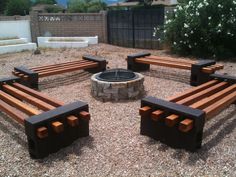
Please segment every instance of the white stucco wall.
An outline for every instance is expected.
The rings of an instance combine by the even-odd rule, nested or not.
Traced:
[[[98,44],[98,36],[93,36],[95,37],[39,37],[37,38],[38,44],[39,47],[54,48],[65,48],[63,47],[70,48],[75,48],[86,47],[90,44]],[[67,40],[84,40],[82,41],[65,41]],[[50,39],[59,40],[57,41],[50,41]]]
[[[17,20],[15,21],[0,21],[0,38],[10,37],[14,37],[16,36],[20,38],[27,38],[28,42],[31,42],[31,38],[30,21],[28,20]]]

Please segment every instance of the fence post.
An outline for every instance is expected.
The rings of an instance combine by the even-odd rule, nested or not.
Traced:
[[[108,43],[108,34],[107,27],[108,29],[107,22],[107,11],[103,11],[99,12],[102,14],[102,20],[103,26],[102,24],[103,32],[103,41],[104,43]]]
[[[31,11],[30,14],[30,22],[31,30],[32,40],[33,42],[37,42],[37,37],[40,36],[40,31],[38,17],[38,12],[36,11]]]

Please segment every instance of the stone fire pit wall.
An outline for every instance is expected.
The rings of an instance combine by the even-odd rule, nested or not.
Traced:
[[[91,92],[92,96],[102,101],[115,101],[128,100],[132,100],[141,98],[144,94],[144,87],[143,83],[144,81],[144,77],[142,74],[136,73],[138,76],[139,77],[133,80],[122,82],[112,82],[102,81],[97,79],[96,76],[100,74],[99,72],[98,74],[94,74],[91,78]]]

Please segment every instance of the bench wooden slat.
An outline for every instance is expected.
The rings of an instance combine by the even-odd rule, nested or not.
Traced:
[[[47,69],[48,68],[61,66],[75,64],[76,63],[80,63],[89,62],[86,60],[76,60],[78,61],[73,61],[61,63],[47,65],[35,67],[30,68],[30,70],[37,71],[43,69]]]
[[[186,105],[190,105],[204,98],[205,97],[211,96],[213,94],[220,91],[221,90],[225,88],[228,84],[227,82],[221,82],[211,87],[197,93],[188,97],[177,102],[175,103]]]
[[[44,70],[37,71],[38,74],[46,72],[49,72],[57,70],[65,70],[65,69],[77,67],[84,66],[96,63],[94,62],[90,62],[92,63],[81,63],[83,64],[80,63],[67,66],[58,67],[46,69]]]
[[[78,66],[69,68],[61,69],[56,70],[47,72],[39,73],[39,77],[45,77],[49,76],[63,73],[68,72],[77,71],[75,70],[85,69],[94,68],[98,66],[98,64],[96,63],[92,64],[90,64],[82,66]]]
[[[157,110],[153,112],[152,111],[151,117],[154,121],[158,121],[160,118],[160,117],[164,112],[165,111]]]
[[[203,69],[202,67],[202,72],[210,74],[212,74],[216,71],[214,70],[216,69],[208,67],[204,67]]]
[[[194,124],[193,120],[189,119],[184,119],[184,120],[180,122],[179,129],[181,132],[185,132],[185,133],[190,131],[193,127],[193,122]]]
[[[59,101],[55,99],[52,99],[46,95],[42,94],[42,93],[27,87],[21,84],[17,83],[13,83],[13,86],[18,89],[30,95],[35,97],[56,107],[61,106],[65,103]]]
[[[187,70],[191,70],[192,66],[190,64],[178,62],[179,61],[172,62],[174,61],[165,61],[161,60],[163,61],[152,59],[142,58],[138,58],[135,60],[137,63],[150,64],[161,66],[169,67],[174,68]],[[203,69],[202,67],[202,72],[210,74],[214,73],[214,69],[206,67],[204,67]]]
[[[168,101],[175,102],[179,101],[190,96],[199,92],[213,86],[219,82],[218,80],[213,80],[211,81],[210,81],[199,86],[195,87],[192,88],[187,90],[182,93],[180,93],[176,95],[169,98],[168,97]]]
[[[207,120],[213,117],[223,110],[224,109],[228,107],[228,106],[236,101],[236,91],[234,91],[234,92],[228,95],[222,99],[216,102],[208,107],[202,110],[206,112],[206,118]]]
[[[6,103],[11,105],[11,106],[15,107],[26,114],[30,116],[37,115],[41,113],[42,112],[31,107],[17,99],[6,93],[0,90],[0,96],[1,100],[5,101]]]
[[[173,102],[177,102],[190,96],[195,94],[212,86],[218,83],[220,81],[214,80],[213,80],[196,87],[194,87],[188,90],[183,93],[181,93],[167,99],[169,101]],[[161,110],[157,110],[152,113],[155,113],[151,116],[153,116],[153,120],[157,120],[156,121],[161,117],[161,115],[165,112]]]
[[[55,69],[60,69],[66,67],[75,66],[85,64],[92,64],[97,62],[89,61],[79,61],[81,62],[77,62],[66,64],[62,64],[54,66],[46,67],[38,69],[35,69],[32,71],[39,72],[47,71]]]
[[[29,103],[45,111],[51,110],[55,108],[55,107],[43,101],[28,94],[13,87],[9,85],[3,85],[3,89],[8,93],[21,100],[27,101]]]
[[[185,64],[181,64],[170,62],[165,61],[161,61],[150,59],[142,58],[138,58],[134,60],[138,63],[149,64],[151,64],[161,66],[176,68],[181,69],[187,70],[191,70],[191,65]]]
[[[147,106],[140,108],[139,111],[139,115],[144,117],[148,116],[151,112],[151,107]]]
[[[228,95],[236,91],[236,84],[234,84],[221,91],[214,94],[215,95],[210,96],[190,105],[191,108],[198,109],[203,109],[209,106],[210,106],[216,102],[219,101]],[[178,115],[174,115],[173,113],[173,115],[166,117],[165,121],[166,125],[171,127],[175,125],[177,122],[175,121],[178,121],[179,117]]]
[[[190,107],[198,109],[203,109],[209,106],[217,101],[221,100],[222,99],[229,94],[230,94],[235,91],[236,91],[236,84],[232,85],[221,91],[209,97],[203,99],[191,105]]]
[[[64,127],[63,123],[59,121],[56,121],[51,124],[53,131],[57,133],[58,134],[64,131]]]
[[[4,112],[10,116],[14,119],[21,124],[24,124],[24,120],[26,119],[26,115],[25,115],[21,112],[8,104],[1,100],[0,101],[0,109],[3,113]]]
[[[55,107],[63,106],[64,104],[64,103],[54,99],[49,98],[48,96],[34,90],[24,86],[18,83],[13,83],[13,86],[24,92],[41,100],[48,103],[49,104]],[[67,119],[68,124],[73,127],[77,125],[78,125],[78,118],[76,116],[70,115],[72,116],[68,116]],[[54,108],[50,106],[51,107],[45,107],[45,109],[50,110]]]
[[[196,61],[193,61],[182,59],[169,57],[157,56],[150,55],[152,56],[147,56],[144,58],[151,59],[159,60],[173,62],[177,63],[175,62],[179,63],[183,63],[191,65],[197,63]]]

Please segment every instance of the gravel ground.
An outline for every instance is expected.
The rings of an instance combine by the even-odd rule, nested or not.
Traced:
[[[31,159],[28,154],[26,137],[24,133],[24,128],[20,126],[3,114],[0,114],[0,176],[236,176],[236,110],[234,104],[206,124],[204,132],[203,148],[196,153],[192,153],[181,150],[177,150],[170,148],[165,145],[139,134],[140,120],[138,113],[138,109],[140,106],[140,100],[115,103],[108,102],[104,103],[98,101],[90,96],[90,74],[79,72],[50,77],[40,80],[40,91],[67,103],[77,100],[88,102],[92,119],[90,123],[90,137],[80,139],[76,141],[70,146],[44,159],[38,160]],[[25,52],[14,54],[0,55],[0,78],[10,76],[14,66],[24,65],[29,66],[35,66],[53,63],[58,63],[66,61],[79,59],[84,54],[96,54],[105,57],[109,62],[109,68],[121,67],[125,69],[126,65],[124,58],[129,54],[144,50],[122,48],[104,44],[99,44],[83,49],[59,50],[43,50],[41,55],[33,55],[29,52]],[[145,89],[148,95],[160,98],[166,98],[191,87],[188,85],[190,73],[188,71],[178,70],[152,66],[150,72],[145,72]],[[236,75],[236,63],[224,62],[225,68],[222,72]],[[150,51],[154,54],[159,55],[167,55],[164,51]]]

